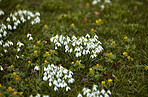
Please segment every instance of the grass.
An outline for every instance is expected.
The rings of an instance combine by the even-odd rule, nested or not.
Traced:
[[[112,87],[108,87],[112,92],[112,97],[148,97],[147,89],[148,91],[148,71],[145,70],[148,60],[148,30],[147,32],[148,24],[148,6],[148,0],[129,0],[131,1],[123,0],[114,0],[111,5],[106,5],[104,10],[102,10],[96,5],[92,5],[90,0],[71,0],[73,1],[65,0],[17,0],[13,1],[7,0],[2,0],[0,3],[0,8],[5,12],[4,16],[0,17],[1,21],[4,21],[9,14],[10,13],[20,9],[25,9],[33,11],[39,11],[41,15],[41,20],[40,24],[32,26],[29,23],[21,24],[17,30],[13,31],[13,37],[9,35],[9,39],[15,42],[18,40],[23,40],[26,36],[27,33],[31,33],[34,38],[34,41],[40,40],[43,41],[47,41],[48,43],[45,47],[46,51],[50,46],[50,37],[51,37],[57,34],[61,34],[71,36],[83,36],[88,33],[91,35],[97,34],[98,35],[106,54],[111,52],[116,55],[116,59],[111,63],[97,59],[91,62],[86,59],[85,64],[95,64],[99,62],[103,67],[107,69],[105,73],[114,79]],[[39,80],[36,76],[36,74],[32,74],[31,71],[32,67],[30,70],[23,69],[24,66],[17,62],[14,62],[12,53],[10,57],[6,56],[0,63],[4,68],[4,63],[9,65],[14,64],[18,71],[23,73],[22,78],[24,81],[19,83],[24,85],[24,87],[20,86],[22,85],[17,86],[18,90],[24,90],[24,97],[32,94],[36,94],[37,92],[51,95],[51,97],[59,96],[62,97],[68,96],[75,97],[82,88],[84,86],[91,86],[91,83],[99,83],[91,81],[85,82],[86,77],[84,76],[89,70],[84,71],[79,71],[80,75],[75,72],[74,78],[76,79],[75,83],[71,85],[72,90],[68,92],[55,92],[45,85],[47,84],[39,84]],[[55,64],[61,64],[69,69],[69,66],[66,66],[76,59],[69,56],[59,51],[58,56],[60,60]],[[133,49],[130,49],[130,55],[133,59],[133,61],[129,62],[123,57],[122,53],[126,50],[124,46],[128,45]],[[7,88],[9,85],[9,80],[5,81],[3,77],[1,80],[0,78],[0,83],[4,84]],[[110,48],[109,46],[112,41],[116,41],[116,48]],[[101,19],[102,21],[100,25],[96,25],[95,21],[98,19]],[[129,44],[123,40],[126,35],[130,40]],[[6,74],[11,73],[7,71],[0,73],[1,78]],[[70,25],[74,22],[75,28],[70,30]],[[19,61],[23,64],[27,64],[27,59]],[[92,28],[95,29],[95,33],[90,32]],[[45,23],[48,26],[45,30],[44,28]],[[105,74],[99,79],[105,78]],[[90,2],[89,6],[85,5]]]

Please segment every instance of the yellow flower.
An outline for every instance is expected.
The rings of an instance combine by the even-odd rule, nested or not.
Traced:
[[[18,81],[19,79],[17,76],[16,80]]]
[[[46,28],[47,26],[45,23],[44,27]]]
[[[91,4],[87,3],[85,4],[88,6]]]
[[[13,72],[13,74],[15,77],[17,73],[15,72]]]
[[[50,55],[49,52],[46,52],[47,55]]]
[[[112,79],[108,79],[109,84],[111,81],[112,83]]]
[[[22,96],[23,92],[19,92],[19,95]]]
[[[37,45],[38,44],[42,41],[38,40],[40,41],[37,41]]]
[[[129,38],[127,37],[126,35],[124,38],[125,40]]]
[[[69,44],[72,45],[71,41]]]
[[[94,30],[92,27],[91,31],[93,32]]]
[[[110,56],[113,54],[111,53],[107,54]]]
[[[55,50],[53,50],[52,53],[55,53]]]
[[[34,52],[36,55],[37,51],[37,50],[35,50]]]
[[[73,27],[74,25],[74,23],[73,23],[69,26]]]
[[[0,97],[2,95],[0,92]]]
[[[34,44],[33,48],[37,47],[35,46]]]
[[[80,61],[79,64],[80,65],[81,65]]]
[[[22,5],[19,4],[17,4],[16,7],[18,8]]]
[[[8,91],[13,91],[12,87],[8,87]]]
[[[94,69],[90,68],[89,67],[89,71],[92,71]]]
[[[111,44],[111,45],[115,45],[115,41],[114,40]]]
[[[0,85],[0,89],[2,87],[1,83]]]
[[[96,64],[97,69],[99,66],[99,64]]]
[[[70,63],[73,64],[74,64],[74,62]]]
[[[148,70],[148,66],[146,66],[146,70]]]
[[[49,62],[46,60],[43,62],[46,64]]]
[[[96,19],[96,23],[99,23],[98,19],[97,21]]]
[[[10,68],[14,68],[14,65],[11,65]]]
[[[13,95],[17,95],[17,92],[13,92]]]
[[[130,56],[129,56],[127,58],[130,62]]]
[[[28,61],[29,64],[31,64],[31,61]]]
[[[100,19],[97,21],[101,22],[103,20]]]
[[[77,59],[76,63],[80,62],[78,61]]]
[[[81,37],[77,36],[78,39],[81,39],[79,38]]]
[[[123,52],[123,55],[126,56],[127,56],[127,52]]]
[[[102,81],[101,84],[104,85],[105,83],[105,81]]]

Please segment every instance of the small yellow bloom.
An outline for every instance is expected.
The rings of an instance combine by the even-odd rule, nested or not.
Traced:
[[[111,44],[111,45],[115,45],[115,41],[114,40]]]
[[[76,63],[80,62],[78,61],[77,59]]]
[[[104,85],[105,83],[105,81],[102,81],[101,84]]]
[[[14,65],[11,65],[10,68],[14,68]]]
[[[125,40],[129,38],[127,37],[126,35],[124,38]]]
[[[111,81],[112,83],[112,79],[108,79],[109,84]]]
[[[101,22],[103,20],[100,19],[97,21]]]
[[[29,64],[31,64],[31,61],[28,61]]]
[[[113,54],[111,53],[107,54],[110,56]]]
[[[74,64],[74,62],[70,63],[73,64]]]
[[[96,64],[97,69],[99,66],[99,64]]]
[[[90,68],[89,67],[89,71],[92,71],[94,69]]]
[[[87,3],[85,4],[88,6],[91,4]]]
[[[0,89],[2,87],[1,83],[0,85]]]
[[[46,52],[47,55],[50,55],[49,52]]]
[[[123,55],[126,56],[127,56],[127,52],[123,52]]]
[[[46,60],[43,62],[46,64],[49,62]]]
[[[127,58],[130,62],[130,56],[129,56]]]
[[[13,92],[13,95],[17,95],[17,92]]]
[[[34,52],[36,55],[37,51],[37,50],[35,50]]]
[[[20,78],[16,78],[17,82],[19,79]]]
[[[81,39],[79,38],[81,37],[77,36],[78,39]]]
[[[3,93],[0,93],[0,97],[2,94]]]
[[[96,19],[96,23],[99,23],[98,19],[97,21]]]
[[[91,31],[93,32],[94,30],[92,27]]]
[[[74,23],[73,23],[69,26],[73,27],[74,25]]]
[[[19,95],[22,96],[23,92],[19,92]]]
[[[146,70],[148,70],[148,66],[146,66]]]
[[[33,48],[37,47],[35,46],[34,44]]]
[[[19,4],[17,4],[16,7],[18,8],[22,5]]]
[[[44,27],[46,28],[47,26],[45,23]]]
[[[15,72],[13,72],[13,74],[15,77],[17,73]]]
[[[53,50],[52,53],[55,53],[55,50]]]
[[[71,41],[69,44],[72,45]]]
[[[37,41],[37,45],[38,44],[42,41],[38,40],[40,41]]]
[[[9,86],[8,89],[8,91],[13,91],[12,87]]]
[[[80,61],[79,64],[80,65],[81,65]]]

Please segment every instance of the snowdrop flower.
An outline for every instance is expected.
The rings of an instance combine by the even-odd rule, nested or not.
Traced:
[[[4,70],[1,66],[0,69],[2,72]]]
[[[111,91],[109,90],[106,92],[111,95]]]
[[[73,77],[72,79],[71,77],[68,81],[68,83],[73,83],[74,81]]]
[[[103,5],[102,5],[99,7],[103,10],[105,6]]]
[[[35,70],[39,70],[39,66],[35,66],[34,69]]]
[[[71,90],[71,88],[70,87],[66,87],[66,91]]]
[[[17,54],[16,56],[17,60],[19,57]]]
[[[96,5],[98,2],[99,1],[95,0],[92,2],[92,5]]]
[[[28,33],[27,36],[27,38],[32,36],[31,35],[31,34]]]
[[[20,50],[20,48],[18,48],[17,51],[18,53]]]
[[[4,15],[4,13],[1,9],[0,11],[0,15]]]
[[[38,94],[34,97],[41,97],[40,94]]]
[[[84,97],[79,93],[77,97]]]
[[[13,26],[14,31],[16,28],[16,26]]]
[[[99,86],[95,85],[93,87],[93,91],[97,91],[97,87]]]
[[[7,32],[5,30],[3,33],[4,38],[7,34]]]
[[[29,40],[33,40],[33,38],[31,37],[29,37]]]
[[[105,94],[105,90],[103,88],[101,91],[102,94]]]
[[[0,45],[2,45],[3,41],[2,39],[0,42]]]
[[[105,0],[106,3],[111,3],[111,1],[109,0]]]
[[[48,79],[47,75],[46,77],[45,75],[43,78],[44,81],[47,81]]]
[[[49,95],[43,95],[43,97],[49,97]]]
[[[49,87],[53,86],[52,85],[51,81],[50,83],[49,81]]]
[[[8,23],[10,20],[9,16],[6,20]]]
[[[55,91],[59,90],[58,89],[55,85],[54,90]]]
[[[5,53],[8,52],[6,49],[4,51]]]
[[[24,44],[20,42],[17,43],[17,44],[19,47],[24,46]]]
[[[11,30],[12,30],[12,29],[11,25],[8,25],[8,29]]]
[[[106,93],[105,92],[104,97],[108,97],[110,96]]]

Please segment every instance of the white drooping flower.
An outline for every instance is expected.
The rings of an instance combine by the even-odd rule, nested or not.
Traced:
[[[72,36],[72,38],[68,37],[68,36],[66,37],[62,35],[58,36],[57,34],[55,37],[51,37],[50,40],[50,41],[54,43],[55,47],[55,49],[57,49],[62,46],[64,46],[65,49],[64,49],[66,53],[70,53],[74,52],[76,57],[80,57],[84,55],[90,54],[90,58],[94,58],[97,57],[97,56],[103,49],[101,45],[102,43],[98,40],[98,36],[96,35],[95,34],[93,38],[90,38],[90,36],[88,33],[85,37],[83,36],[79,38],[76,38],[76,36]]]
[[[25,45],[24,44],[19,41],[18,43],[17,41],[17,45],[20,47]]]
[[[35,66],[34,69],[35,70],[39,70],[39,66]]]
[[[68,70],[65,68],[61,66],[56,66],[52,64],[50,65],[49,65],[46,67],[44,67],[44,71],[43,78],[44,81],[49,81],[48,87],[49,86],[50,88],[53,84],[54,88],[54,91],[56,91],[60,88],[65,88],[66,91],[72,90],[71,89],[68,85],[74,82],[74,79],[72,78],[73,72],[69,70]]]
[[[97,89],[98,87],[98,85],[93,85],[92,90],[88,88],[85,88],[85,86],[82,90],[83,94],[82,92],[83,95],[82,96],[79,92],[79,96],[77,96],[77,97],[81,96],[80,97],[86,96],[84,97],[110,97],[111,93],[109,89],[107,92],[103,89],[102,88],[101,92]]]
[[[0,65],[0,70],[3,71],[4,70]]]
[[[4,15],[4,13],[1,9],[0,11],[0,16],[3,15]]]

